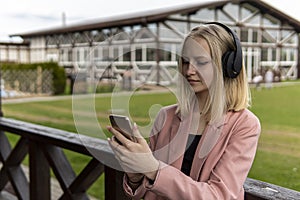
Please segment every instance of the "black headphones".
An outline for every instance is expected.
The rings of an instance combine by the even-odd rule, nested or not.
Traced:
[[[227,26],[221,23],[217,22],[209,22],[204,24],[215,24],[220,26],[233,36],[234,43],[236,47],[236,50],[234,51],[228,51],[223,54],[222,58],[223,72],[224,76],[231,78],[236,78],[239,74],[242,68],[242,50],[239,38],[233,30]]]

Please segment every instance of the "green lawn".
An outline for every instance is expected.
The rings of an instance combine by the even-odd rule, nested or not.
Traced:
[[[300,100],[300,86],[298,83],[297,85],[273,88],[272,90],[252,91],[253,105],[251,109],[260,119],[262,127],[262,131],[260,139],[256,158],[250,173],[249,177],[272,183],[296,190],[300,191],[300,112],[300,108],[299,104]]]
[[[292,85],[294,86],[277,87],[270,90],[252,91],[252,97],[253,105],[251,109],[260,119],[262,126],[262,131],[260,139],[256,158],[250,173],[249,177],[279,185],[300,191],[300,119],[298,116],[300,113],[300,106],[298,105],[300,101],[300,85]],[[69,131],[76,132],[72,111],[72,99],[62,100],[44,102],[38,102],[11,104],[3,104],[4,116],[44,125]],[[143,94],[135,94],[129,100],[129,108],[131,116],[139,125],[146,125],[153,117],[153,113],[161,106],[171,104],[175,102],[175,96],[171,93],[160,93],[156,94],[148,93]],[[108,134],[104,127],[109,123],[107,116],[112,109],[110,97],[95,97],[95,107],[91,106],[91,101],[82,99],[78,102],[80,115],[89,117],[88,109],[94,108],[93,113],[96,113],[97,119],[105,134]],[[86,163],[89,159],[84,156],[76,154],[72,152],[66,151],[67,155],[77,173],[82,169],[81,163]],[[98,181],[90,190],[89,193],[98,198],[103,199],[103,175]],[[92,129],[92,125],[87,121],[80,126]],[[121,96],[116,100],[122,102],[126,99]],[[10,140],[15,140],[11,135]]]

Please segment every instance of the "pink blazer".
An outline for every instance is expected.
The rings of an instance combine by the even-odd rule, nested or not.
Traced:
[[[143,182],[133,195],[131,188],[127,184],[126,176],[124,176],[123,186],[126,193],[134,199],[157,200],[167,199],[176,200],[190,200],[194,199],[201,200],[219,200],[244,199],[244,193],[243,184],[248,174],[255,156],[260,130],[260,124],[258,119],[253,113],[246,109],[238,112],[228,112],[223,121],[217,124],[208,124],[197,147],[194,159],[192,164],[190,178],[180,171],[187,139],[191,125],[191,118],[182,118],[174,112],[178,106],[174,105],[162,108],[156,119],[152,129],[150,140],[150,146],[155,156],[160,162],[160,167],[154,183],[150,184],[147,178],[144,178]]]

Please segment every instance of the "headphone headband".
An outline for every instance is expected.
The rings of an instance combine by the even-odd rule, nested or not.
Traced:
[[[239,38],[233,30],[224,24],[223,24],[219,22],[209,22],[204,24],[214,24],[220,26],[232,35],[233,39],[236,49],[235,51],[228,51],[223,54],[222,59],[223,68],[223,72],[226,77],[232,78],[236,78],[239,74],[241,70],[242,66],[242,50]]]

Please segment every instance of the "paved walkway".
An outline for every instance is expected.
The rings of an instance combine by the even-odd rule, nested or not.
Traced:
[[[10,104],[30,102],[51,101],[72,99],[72,95],[62,95],[60,96],[42,96],[28,97],[18,98],[6,99],[2,99],[2,103],[5,104]],[[171,92],[169,88],[167,87],[160,86],[156,86],[156,89],[151,88],[148,90],[135,91],[134,94],[140,94],[159,93],[164,93]],[[104,96],[102,97],[107,97],[111,96],[111,93],[99,93],[97,94],[84,94],[76,95],[76,98],[86,98],[92,96],[90,95],[95,95],[95,97],[99,97]],[[273,83],[273,87],[280,87],[292,85],[300,85],[300,82],[296,82],[292,81],[290,82],[275,82]],[[121,92],[118,92],[117,95],[123,95],[131,93],[133,91],[125,91]],[[260,83],[260,88],[265,88],[265,87],[264,83]],[[250,84],[250,88],[255,88],[255,84]],[[177,90],[173,88],[172,88],[172,90]]]
[[[300,82],[290,81],[292,82],[273,82],[273,85],[271,86],[276,87],[281,87],[293,85],[300,85]],[[258,87],[262,88],[266,88],[265,85],[265,83],[261,83],[259,84],[260,86]],[[257,87],[256,86],[256,84],[252,83],[250,83],[250,87],[253,88]]]
[[[12,98],[2,99],[2,103],[5,104],[12,104],[30,102],[35,102],[48,101],[65,100],[72,99],[73,97],[72,95],[63,95],[59,96],[36,96],[30,97],[16,98]],[[140,94],[159,93],[163,93],[170,92],[167,87],[160,87],[159,89],[153,90],[147,90],[135,91],[134,90],[134,95]],[[78,98],[85,98],[93,96],[96,97],[110,97],[111,95],[111,93],[98,93],[96,94],[78,94],[74,95],[74,97]],[[133,91],[124,91],[116,93],[113,95],[127,95],[133,92]]]

